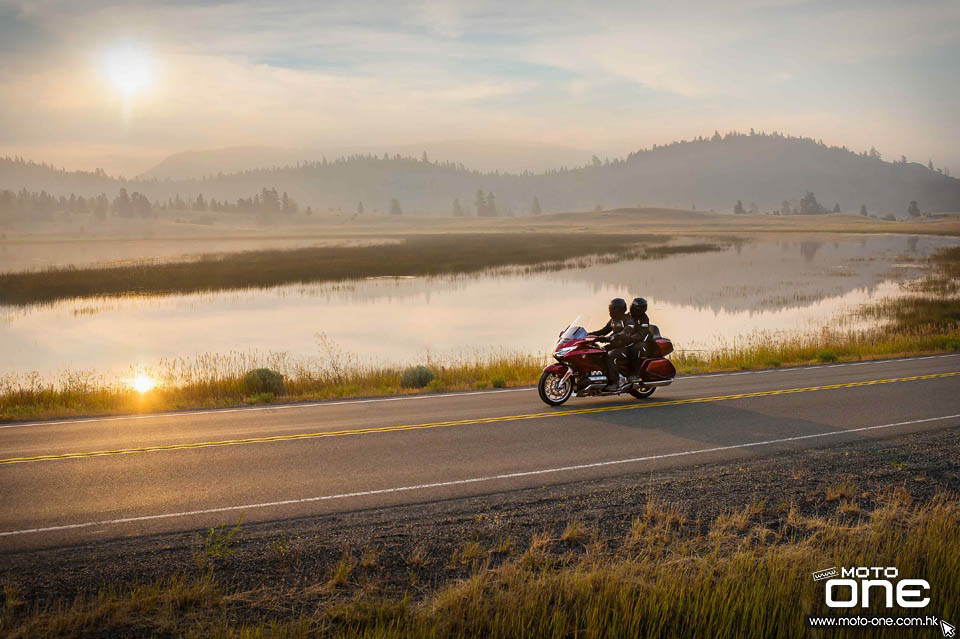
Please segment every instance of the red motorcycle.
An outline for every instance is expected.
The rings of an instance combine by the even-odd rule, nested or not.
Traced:
[[[642,357],[636,376],[630,377],[630,363],[623,360],[616,360],[621,375],[617,391],[603,391],[607,385],[606,370],[606,352],[599,344],[607,339],[590,335],[581,325],[581,318],[579,317],[561,333],[553,354],[557,361],[544,369],[538,384],[539,397],[548,405],[555,406],[563,404],[574,394],[579,397],[617,395],[628,393],[638,399],[647,398],[660,386],[666,386],[672,383],[676,374],[676,368],[664,357],[674,350],[670,340],[661,336],[656,326],[650,325],[652,356]]]

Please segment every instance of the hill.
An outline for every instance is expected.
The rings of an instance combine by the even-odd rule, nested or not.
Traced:
[[[807,192],[814,192],[818,202],[828,209],[857,212],[863,204],[871,213],[905,215],[910,201],[918,201],[921,212],[960,211],[960,180],[916,163],[883,161],[876,152],[859,153],[806,138],[734,133],[652,147],[606,163],[595,159],[589,166],[536,173],[480,172],[458,163],[427,161],[399,155],[359,155],[277,168],[263,168],[191,180],[118,180],[101,173],[66,172],[44,165],[10,159],[0,160],[0,189],[44,190],[54,195],[95,195],[104,191],[110,198],[122,187],[161,202],[178,195],[189,202],[198,195],[232,202],[258,193],[269,186],[318,211],[354,212],[361,201],[366,212],[388,213],[393,199],[405,214],[450,215],[456,199],[468,213],[495,211],[499,215],[527,215],[535,208],[534,197],[543,212],[660,206],[686,209],[730,211],[739,199],[747,210],[774,211],[787,207],[793,212]]]
[[[139,176],[139,180],[180,180],[197,179],[222,173],[227,174],[251,169],[293,165],[306,157],[305,152],[299,150],[258,146],[248,146],[196,151],[189,151],[173,154]]]

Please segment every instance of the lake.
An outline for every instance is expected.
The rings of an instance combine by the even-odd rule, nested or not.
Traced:
[[[734,244],[719,252],[673,255],[657,260],[633,260],[537,274],[502,272],[444,277],[393,278],[184,295],[83,299],[23,307],[0,306],[0,375],[21,375],[32,372],[49,379],[67,371],[94,371],[114,380],[130,375],[130,370],[154,367],[161,359],[192,358],[205,353],[287,353],[294,360],[328,356],[331,351],[362,363],[417,363],[506,351],[539,355],[550,353],[559,332],[577,315],[592,315],[591,329],[603,325],[609,298],[646,296],[652,322],[681,349],[711,350],[759,334],[796,334],[831,328],[868,328],[874,321],[856,316],[857,308],[881,298],[906,294],[901,284],[923,274],[922,259],[940,247],[957,244],[955,239],[922,236],[834,235],[821,237],[764,237]],[[121,249],[106,249],[111,259],[168,258],[167,254],[129,256]],[[326,336],[326,348],[317,343],[320,332]]]

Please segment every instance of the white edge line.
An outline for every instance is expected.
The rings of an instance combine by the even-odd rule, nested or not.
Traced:
[[[534,391],[534,387],[417,395],[333,401],[216,409],[137,415],[124,415],[112,417],[72,419],[63,420],[0,424],[0,430],[7,429],[73,424],[183,417],[202,415],[275,410],[283,410],[345,405],[418,400],[438,399],[477,395]],[[803,371],[842,367],[892,363],[954,357],[960,356],[960,354],[944,354],[906,358],[852,362],[827,365],[820,365],[707,374],[697,374],[677,377],[675,382],[690,381],[719,377],[761,374],[780,372]]]
[[[445,487],[549,474],[642,462],[770,445],[861,432],[960,418],[960,414],[921,419],[777,439],[761,441],[617,460],[588,463],[548,469],[508,473],[489,476],[338,494],[260,503],[116,519],[20,530],[0,532],[0,537],[51,532],[102,526],[117,525],[148,521],[281,506],[379,495]]]

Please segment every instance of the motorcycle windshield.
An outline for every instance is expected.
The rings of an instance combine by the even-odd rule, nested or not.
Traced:
[[[574,339],[581,339],[587,336],[587,332],[583,326],[586,323],[583,316],[578,316],[561,334],[560,337],[561,342]]]

